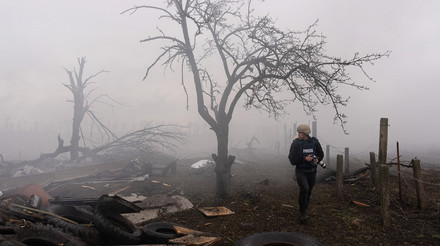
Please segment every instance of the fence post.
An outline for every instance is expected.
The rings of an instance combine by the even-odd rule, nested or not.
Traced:
[[[386,165],[381,164],[380,166],[379,164],[379,175],[380,185],[381,193],[380,191],[381,203],[381,213],[382,221],[384,226],[389,226],[390,224],[390,213],[389,209],[390,203],[390,197],[389,176],[389,167]]]
[[[411,163],[413,167],[413,175],[415,180],[417,196],[418,200],[418,208],[422,210],[423,210],[426,208],[426,204],[425,193],[423,185],[421,178],[421,167],[420,160],[416,159],[412,159]]]
[[[370,166],[371,176],[370,178],[373,186],[377,191],[378,180],[378,176],[377,163],[375,158],[375,154],[374,152],[370,152]]]
[[[388,130],[388,119],[386,118],[381,118],[380,121],[380,132],[379,147],[378,160],[379,164],[385,164],[386,162],[387,154],[387,150]]]
[[[340,154],[338,154],[337,157],[337,163],[336,178],[337,190],[338,196],[340,196],[342,195],[342,191],[343,175],[343,156]]]
[[[347,174],[349,173],[349,148],[347,147],[345,147],[345,168],[344,173]]]
[[[401,203],[402,201],[402,193],[401,178],[400,161],[400,157],[399,142],[396,143],[397,149],[397,157],[398,173],[398,181],[399,193],[399,197]]]
[[[384,165],[386,164],[387,152],[388,129],[388,119],[386,118],[381,118],[380,121],[380,134],[379,143],[378,164],[378,172],[379,180],[378,187],[381,187],[377,190],[381,193],[383,189],[382,188],[381,179],[380,177],[382,176],[381,171],[383,170],[380,165]],[[379,195],[382,196],[382,194]]]

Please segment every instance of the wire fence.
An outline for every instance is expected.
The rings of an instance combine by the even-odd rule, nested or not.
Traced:
[[[422,173],[421,178],[415,178],[413,173],[412,158],[407,155],[399,155],[399,161],[397,157],[387,158],[387,164],[389,168],[390,182],[390,213],[394,216],[400,217],[407,220],[414,219],[414,210],[417,210],[418,198],[418,192],[416,186],[417,182],[422,184],[424,191],[422,199],[426,200],[430,213],[419,213],[417,217],[430,216],[436,218],[437,224],[440,223],[440,161],[436,164],[432,163],[425,163],[421,169]],[[373,143],[363,148],[355,153],[349,152],[349,165],[354,168],[364,165],[370,165],[369,155],[377,144]],[[336,155],[346,156],[346,147],[332,145],[323,139],[321,143],[329,147],[331,155],[331,162],[336,160]],[[379,200],[370,204],[374,206],[380,206]],[[359,156],[368,156],[368,160]],[[372,181],[370,186],[374,187]],[[374,157],[378,158],[377,153]],[[377,194],[377,200],[380,194]],[[423,165],[423,160],[419,160],[421,161]]]
[[[397,164],[392,161],[388,163],[390,180],[389,181],[390,207],[389,211],[393,216],[397,216],[407,220],[412,219],[417,219],[429,217],[429,221],[434,220],[439,226],[440,220],[440,172],[429,168],[421,169],[421,178],[415,178],[413,171],[412,161],[404,160],[399,164],[405,163],[399,168]],[[419,213],[413,213],[417,209],[418,199],[425,199],[427,205],[427,209]],[[416,189],[417,183],[422,184],[423,190],[423,197],[419,197],[421,192]],[[370,205],[380,206],[379,200],[375,203]],[[370,186],[374,187],[372,182]],[[376,197],[379,198],[380,194]]]

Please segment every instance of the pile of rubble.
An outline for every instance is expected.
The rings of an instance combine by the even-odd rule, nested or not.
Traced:
[[[204,245],[214,245],[222,239],[211,233],[196,231],[177,224],[165,222],[152,222],[140,227],[127,218],[126,214],[137,214],[141,212],[142,208],[118,196],[103,195],[98,199],[64,199],[60,198],[45,200],[48,196],[43,190],[34,185],[29,185],[17,190],[26,191],[1,195],[0,214],[0,245],[122,245],[155,244]],[[30,190],[36,192],[29,196],[25,193]]]
[[[134,194],[127,196],[118,196],[123,189],[119,189],[107,194],[103,194],[95,198],[52,197],[47,191],[68,187],[74,183],[80,184],[85,189],[96,189],[85,183],[95,182],[120,183],[127,187],[141,183],[149,183],[158,187],[167,187],[166,184],[153,180],[150,176],[163,176],[168,172],[175,172],[175,162],[162,166],[155,166],[135,160],[123,164],[119,163],[107,163],[102,166],[85,167],[68,170],[61,170],[18,177],[4,178],[0,179],[0,239],[0,245],[129,245],[152,244],[207,245],[215,245],[222,241],[220,237],[211,233],[196,231],[178,224],[167,222],[147,222],[157,217],[162,213],[169,213],[193,208],[193,204],[180,195],[156,194],[148,197]],[[16,187],[21,183],[28,184]]]

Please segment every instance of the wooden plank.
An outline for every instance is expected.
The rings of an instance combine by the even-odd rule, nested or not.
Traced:
[[[204,215],[209,217],[220,216],[235,214],[234,212],[225,207],[205,207],[201,208],[198,208],[198,210],[204,214]]]
[[[221,241],[221,238],[219,237],[198,236],[196,236],[189,234],[191,235],[186,235],[178,238],[172,239],[169,240],[170,243],[180,244],[187,245],[215,245]]]

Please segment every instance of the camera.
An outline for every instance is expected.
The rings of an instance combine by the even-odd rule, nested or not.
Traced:
[[[314,155],[312,156],[313,160],[312,163],[316,164],[314,165],[319,165],[324,169],[326,168],[326,164],[322,161],[318,161],[318,157]]]

